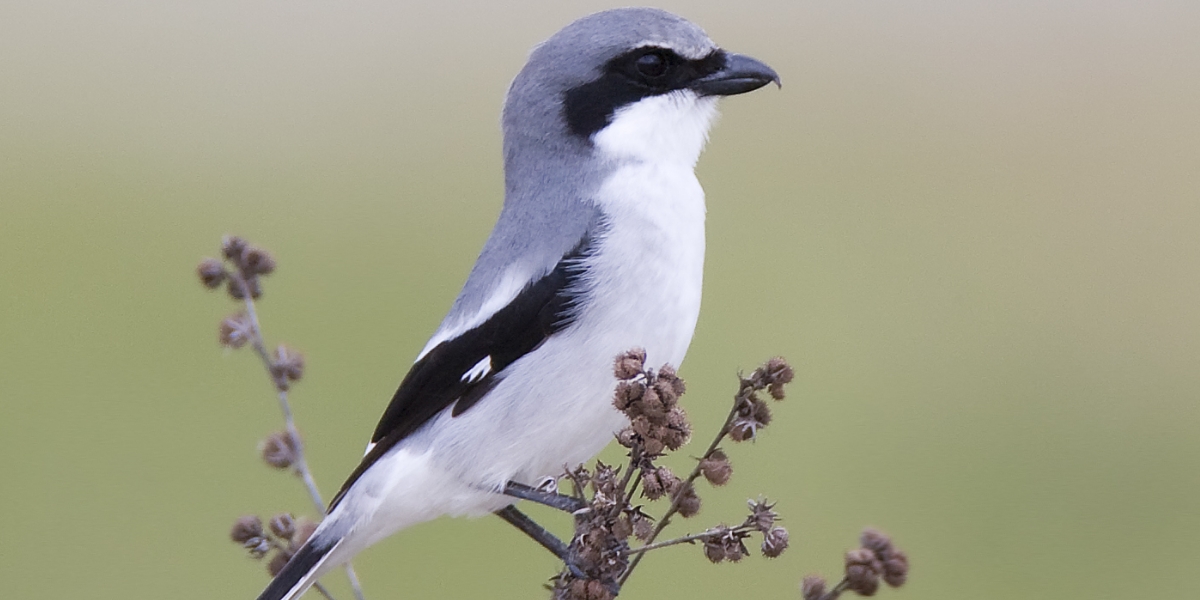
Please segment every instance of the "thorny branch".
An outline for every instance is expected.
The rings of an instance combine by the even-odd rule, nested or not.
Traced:
[[[668,364],[655,371],[646,367],[646,353],[638,348],[617,356],[613,371],[618,380],[613,405],[630,419],[630,426],[617,434],[618,442],[629,450],[627,464],[615,468],[597,461],[592,473],[581,467],[567,474],[578,497],[589,501],[588,509],[576,513],[576,531],[569,547],[566,567],[555,580],[555,596],[562,600],[607,600],[619,594],[620,588],[647,552],[683,543],[702,544],[705,556],[712,562],[739,561],[749,553],[744,542],[754,535],[761,535],[763,556],[778,557],[788,546],[788,531],[776,525],[778,515],[766,500],[750,501],[750,513],[742,524],[734,527],[719,525],[697,533],[655,543],[676,513],[685,518],[694,516],[701,508],[696,486],[701,476],[714,485],[724,485],[732,474],[732,466],[719,444],[727,438],[737,442],[749,439],[770,421],[770,411],[756,393],[767,389],[777,401],[784,397],[783,386],[795,376],[784,359],[775,358],[746,378],[721,429],[685,480],[655,461],[686,444],[693,430],[679,402],[687,387]],[[671,502],[656,521],[634,502],[637,493],[650,502],[666,497]],[[630,548],[629,537],[637,538],[642,545]]]
[[[282,469],[290,469],[300,477],[317,514],[325,513],[325,504],[307,462],[303,441],[295,422],[288,395],[291,385],[302,378],[304,367],[304,357],[281,343],[273,355],[267,349],[254,300],[262,296],[261,277],[272,273],[276,266],[274,258],[264,250],[253,246],[240,237],[228,236],[223,240],[221,251],[225,262],[210,258],[201,262],[197,269],[202,285],[214,290],[225,284],[229,296],[243,303],[244,311],[226,318],[221,322],[219,339],[226,347],[237,348],[249,343],[259,357],[272,382],[285,424],[285,431],[270,435],[262,444],[262,457],[269,465]],[[277,551],[268,565],[268,570],[272,576],[278,573],[303,542],[294,545],[275,543],[256,553],[249,545],[252,557],[261,558],[273,548]],[[356,600],[366,600],[352,564],[346,563],[345,570]],[[327,589],[319,583],[313,586],[329,600],[333,600]],[[255,540],[238,540],[235,535],[235,540],[247,544]],[[290,515],[277,515],[275,520],[285,516],[290,520]]]
[[[647,545],[652,544],[667,526],[689,496],[688,491],[694,492],[694,484],[704,472],[706,466],[712,468],[715,459],[731,472],[724,454],[719,447],[722,441],[737,428],[738,434],[732,437],[735,442],[752,438],[757,431],[770,422],[770,412],[756,394],[760,390],[769,389],[771,396],[779,401],[785,397],[784,386],[794,378],[794,371],[783,359],[777,357],[753,372],[749,378],[739,377],[740,385],[728,415],[701,458],[684,481],[679,491],[673,494],[671,503],[645,541]],[[629,566],[621,576],[619,583],[624,584],[645,555],[639,552],[632,560]],[[720,483],[726,482],[730,473],[725,473]]]
[[[597,461],[593,471],[580,467],[565,475],[572,483],[575,497],[588,501],[588,508],[576,513],[576,530],[569,546],[565,569],[554,579],[555,600],[612,600],[649,551],[685,544],[700,545],[705,557],[713,563],[739,561],[749,554],[745,541],[761,535],[761,553],[768,558],[778,557],[789,545],[788,531],[777,525],[779,517],[774,504],[762,498],[748,501],[749,513],[741,524],[734,526],[721,525],[662,541],[656,541],[676,515],[689,519],[699,513],[701,501],[696,489],[702,477],[714,486],[726,485],[734,471],[721,443],[751,440],[771,422],[772,414],[763,395],[777,401],[785,399],[784,386],[794,378],[793,369],[781,358],[773,358],[747,376],[739,376],[739,387],[724,423],[684,480],[654,462],[687,443],[692,428],[678,402],[687,387],[668,364],[656,371],[645,367],[646,353],[636,348],[617,357],[613,370],[618,381],[613,405],[630,419],[630,426],[617,434],[618,442],[629,450],[627,463],[616,468]],[[907,559],[883,534],[870,530],[864,532],[863,547],[847,554],[846,578],[826,592],[823,579],[806,578],[804,600],[833,600],[846,590],[869,596],[877,591],[879,579],[892,586],[902,585],[907,573]],[[650,502],[669,497],[669,504],[656,521],[634,502],[637,491]],[[641,544],[631,548],[629,538],[636,538]]]
[[[686,497],[682,490],[693,489],[693,485],[700,475],[704,459],[710,458],[729,431],[734,418],[737,413],[737,405],[735,404],[718,433],[710,444],[703,457],[685,480],[680,492],[673,495],[671,503],[665,512],[658,520],[656,525],[645,541],[648,546],[652,546],[654,541],[670,523],[670,519],[679,512],[680,506]],[[639,550],[637,555],[633,558],[628,567],[619,579],[619,583],[623,585],[643,558],[642,550],[651,549],[647,547]]]
[[[285,421],[285,429],[295,456],[292,467],[302,479],[315,510],[319,513],[324,513],[325,504],[306,460],[303,442],[295,423],[293,412],[290,406],[288,395],[289,386],[280,384],[275,374],[279,367],[269,354],[264,342],[254,300],[250,295],[245,295],[243,299],[246,317],[250,331],[250,343],[262,361],[267,373],[271,375],[276,392],[279,405]],[[245,285],[241,275],[233,272],[229,277],[238,279],[241,286]],[[284,346],[280,346],[279,354],[287,354]]]

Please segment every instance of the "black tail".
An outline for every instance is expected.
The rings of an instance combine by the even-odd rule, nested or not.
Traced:
[[[336,543],[325,546],[314,543],[314,539],[310,538],[293,556],[279,573],[259,596],[257,600],[293,600],[298,597],[299,593],[315,582],[314,572],[328,553],[337,545]]]

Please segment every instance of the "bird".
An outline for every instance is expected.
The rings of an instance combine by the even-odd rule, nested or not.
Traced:
[[[721,49],[697,24],[654,8],[622,8],[595,13],[574,21],[537,46],[510,85],[502,111],[504,200],[496,223],[448,314],[418,355],[382,415],[360,463],[332,501],[322,522],[259,596],[259,600],[291,600],[300,596],[323,574],[397,531],[443,516],[479,516],[496,513],[521,527],[513,505],[521,498],[554,504],[536,484],[598,454],[629,421],[612,405],[614,357],[637,346],[651,362],[680,366],[690,345],[700,310],[705,248],[705,197],[694,171],[722,97],[749,92],[781,80],[774,70],[754,58]]]

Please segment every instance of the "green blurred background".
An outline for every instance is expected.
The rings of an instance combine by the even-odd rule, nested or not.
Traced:
[[[687,404],[701,432],[717,426],[740,369],[781,353],[799,367],[792,395],[758,443],[733,448],[734,482],[706,496],[705,509],[689,529],[740,517],[747,497],[766,492],[786,515],[794,546],[783,558],[713,566],[687,547],[652,557],[622,597],[798,597],[797,582],[813,570],[833,575],[864,524],[889,530],[913,558],[912,583],[889,598],[1195,597],[1200,473],[1200,4],[1190,1],[828,2],[665,2],[729,48],[764,59],[780,71],[786,86],[728,100],[698,172],[709,196],[709,255],[704,309],[684,373],[691,386]],[[501,204],[498,115],[506,85],[531,47],[577,16],[612,5],[596,2],[447,3],[274,1],[108,2],[7,0],[0,7],[0,582],[13,598],[252,598],[267,578],[225,535],[237,515],[308,508],[297,482],[258,463],[255,443],[280,422],[268,385],[251,355],[218,348],[215,323],[235,306],[198,286],[192,269],[230,231],[273,249],[281,264],[260,307],[268,334],[306,352],[310,370],[293,397],[317,477],[328,495],[357,462],[367,435],[403,373],[456,294]],[[485,597],[540,598],[555,561],[496,519],[438,521],[406,532],[364,553],[357,564],[370,598]]]

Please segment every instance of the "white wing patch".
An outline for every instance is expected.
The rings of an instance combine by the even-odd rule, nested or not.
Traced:
[[[479,311],[470,318],[461,318],[453,323],[444,322],[429,340],[414,362],[419,362],[428,352],[441,343],[456,337],[467,331],[476,327],[488,320],[498,311],[508,305],[533,279],[532,274],[514,266],[509,268],[489,298],[484,302]]]
[[[462,376],[461,381],[468,383],[473,383],[482,379],[490,373],[493,367],[492,363],[491,356],[486,356],[476,364]]]

